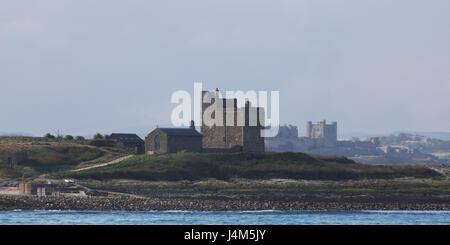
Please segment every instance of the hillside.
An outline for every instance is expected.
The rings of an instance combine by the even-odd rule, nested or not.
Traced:
[[[360,164],[343,157],[327,157],[313,156],[301,153],[244,153],[222,154],[178,153],[162,155],[141,155],[133,157],[116,164],[74,173],[65,172],[58,175],[62,177],[70,177],[80,179],[108,180],[113,179],[129,179],[155,181],[201,180],[208,179],[229,180],[233,178],[258,179],[271,179],[276,178],[318,180],[341,180],[364,179],[386,179],[407,177],[420,178],[431,178],[442,177],[439,173],[427,167],[421,166],[393,166]]]
[[[106,161],[117,158],[124,154],[106,149],[73,143],[41,142],[26,142],[0,141],[0,177],[7,178],[16,178],[21,177],[24,172],[26,177],[35,177],[41,174],[45,174],[89,166],[96,163]]]

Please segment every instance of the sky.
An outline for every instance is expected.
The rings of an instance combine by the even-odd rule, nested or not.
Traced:
[[[359,133],[382,134],[397,131],[450,131],[450,0],[440,0],[220,0],[161,1],[139,0],[118,1],[110,0],[1,0],[0,6],[0,132],[29,134],[39,136],[48,132],[75,135],[91,135],[95,133],[127,132],[148,133],[158,125],[170,125],[170,113],[177,105],[170,102],[171,94],[177,90],[185,90],[193,94],[194,82],[202,82],[204,89],[274,91],[280,91],[280,120],[282,124],[294,124],[303,132],[307,121],[338,121],[339,134]]]

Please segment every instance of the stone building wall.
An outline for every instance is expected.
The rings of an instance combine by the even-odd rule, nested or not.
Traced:
[[[181,136],[168,136],[168,153],[173,153],[182,151],[193,152],[201,152],[202,150],[202,139],[201,137]]]
[[[216,99],[220,99],[217,92],[202,91],[202,98],[208,95],[211,99],[210,102],[201,102],[201,113],[202,123],[200,128],[203,139],[202,145],[205,151],[205,149],[238,149],[239,147],[244,151],[251,151],[264,152],[264,139],[260,135],[260,131],[263,127],[259,123],[259,113],[260,108],[255,107],[251,107],[250,103],[246,103],[245,107],[241,108],[237,108],[237,99],[221,99],[222,104],[218,103],[216,105],[215,112],[220,114],[222,117],[222,125],[218,125],[208,126],[202,118],[208,107],[213,106]],[[254,121],[250,121],[249,118],[250,113],[255,113],[256,117]],[[215,118],[216,114],[212,116]]]
[[[259,127],[244,127],[243,130],[244,134],[244,138],[243,151],[248,152],[264,152],[265,150],[265,144],[264,139],[261,135],[261,128]]]
[[[315,124],[314,124],[310,121],[307,122],[306,133],[307,133],[307,137],[313,139],[324,139],[327,141],[337,141],[337,122],[332,122],[331,124],[327,124],[325,120]]]
[[[147,154],[150,153],[154,153],[158,154],[163,153],[167,153],[168,151],[168,147],[167,149],[168,143],[168,139],[167,135],[163,132],[159,130],[155,130],[149,134],[145,139],[145,151]],[[155,149],[155,144],[154,146],[155,141],[155,137],[159,137],[160,146],[159,149]]]
[[[294,139],[298,138],[298,128],[297,126],[289,125],[279,126],[279,131],[276,137],[277,138]]]
[[[167,153],[173,153],[182,151],[195,152],[202,152],[202,137],[200,136],[171,135],[167,135],[164,131],[160,129],[156,129],[148,135],[145,139],[145,143],[146,153],[152,153],[156,154]],[[159,149],[156,149],[155,144],[155,139],[157,136],[159,139]]]
[[[202,91],[202,98],[208,97],[211,98],[210,102],[202,102],[202,108],[201,115],[202,123],[200,129],[203,136],[203,148],[214,148],[218,149],[223,148],[230,148],[234,146],[243,146],[243,126],[237,126],[238,119],[237,100],[235,99],[222,99],[222,104],[216,104],[217,107],[215,113],[221,113],[222,120],[221,121],[222,125],[216,125],[208,126],[203,117],[208,107],[213,106],[215,102],[218,98],[216,92]],[[219,119],[219,115],[212,114],[212,117]],[[227,108],[228,104],[231,108]]]
[[[32,195],[43,196],[58,195],[59,193],[56,187],[52,184],[46,184],[26,183],[19,183],[19,193],[22,195]]]
[[[226,126],[228,127],[220,126],[214,126],[210,127],[204,126],[206,127],[202,127],[203,143],[202,141],[203,148],[230,148],[236,146],[243,146],[243,127],[239,126]]]

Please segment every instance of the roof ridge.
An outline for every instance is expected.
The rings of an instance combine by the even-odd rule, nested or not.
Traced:
[[[172,135],[189,136],[202,136],[202,134],[196,130],[191,128],[156,128],[164,132],[168,135]]]

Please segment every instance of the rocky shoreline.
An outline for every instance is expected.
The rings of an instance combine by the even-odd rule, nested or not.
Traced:
[[[176,210],[199,211],[236,211],[269,210],[309,210],[313,211],[318,210],[392,210],[450,210],[450,202],[447,200],[428,200],[415,202],[405,201],[367,199],[355,200],[347,200],[346,198],[336,199],[319,199],[303,198],[306,200],[274,200],[257,198],[233,197],[235,198],[210,197],[206,196],[200,197],[150,197],[116,196],[100,197],[90,196],[86,197],[52,196],[39,197],[35,196],[0,195],[0,210],[87,210],[104,211],[108,210],[137,211],[159,211]]]

